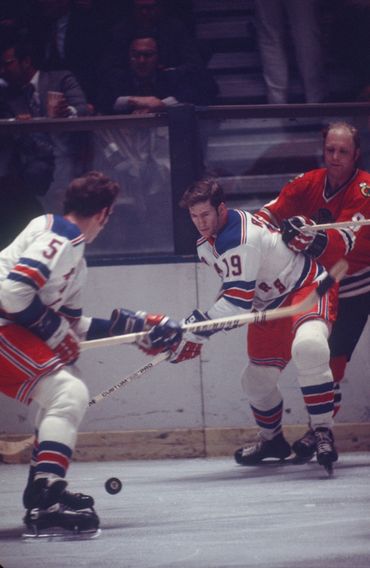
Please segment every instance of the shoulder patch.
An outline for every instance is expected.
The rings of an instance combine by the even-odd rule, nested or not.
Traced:
[[[370,185],[365,182],[360,182],[359,185],[361,193],[364,197],[370,197]]]

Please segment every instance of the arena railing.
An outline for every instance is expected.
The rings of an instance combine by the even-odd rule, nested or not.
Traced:
[[[370,169],[370,103],[329,103],[323,104],[265,105],[237,105],[202,107],[180,105],[169,108],[166,113],[123,116],[98,116],[63,119],[36,118],[31,120],[0,119],[0,144],[2,175],[12,154],[20,140],[24,140],[36,133],[49,133],[54,146],[56,159],[54,180],[46,194],[39,197],[47,212],[62,213],[62,194],[70,179],[89,169],[100,169],[117,180],[122,188],[115,211],[104,232],[89,249],[87,256],[90,265],[128,264],[194,261],[197,235],[187,213],[177,205],[182,194],[188,185],[199,177],[212,175],[218,178],[225,188],[230,204],[254,210],[277,194],[285,181],[299,172],[321,166],[321,129],[329,122],[344,120],[353,124],[359,129],[362,143],[362,168]]]

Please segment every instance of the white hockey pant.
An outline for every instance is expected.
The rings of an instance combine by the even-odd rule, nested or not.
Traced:
[[[39,443],[50,440],[64,444],[73,450],[76,443],[78,429],[81,422],[88,407],[89,394],[86,385],[64,368],[59,371],[49,375],[40,380],[33,393],[33,399],[40,407],[36,416],[35,422],[35,426],[38,431],[38,439]]]

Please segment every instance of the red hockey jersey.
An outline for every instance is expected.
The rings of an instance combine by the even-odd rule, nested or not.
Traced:
[[[330,191],[327,183],[326,168],[320,168],[298,176],[283,187],[278,197],[264,206],[259,213],[267,220],[277,226],[281,225],[282,220],[297,215],[304,215],[312,219],[317,223],[322,223],[338,221],[356,220],[370,218],[370,174],[361,170],[356,170],[350,180],[334,191]],[[328,269],[339,259],[345,257],[349,263],[348,275],[343,280],[340,287],[340,297],[359,295],[370,290],[370,226],[364,226],[357,229],[331,229],[327,231],[328,239],[328,244],[322,254],[317,260]]]

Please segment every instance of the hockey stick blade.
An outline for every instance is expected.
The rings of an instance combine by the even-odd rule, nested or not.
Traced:
[[[250,313],[204,321],[185,325],[182,327],[183,331],[195,332],[212,331],[216,331],[230,327],[236,327],[251,323],[259,323],[293,316],[305,311],[315,304],[318,298],[324,295],[327,290],[336,282],[339,282],[346,272],[348,268],[348,264],[344,259],[340,259],[333,267],[325,278],[321,281],[316,289],[299,304],[258,312],[250,312]],[[123,335],[94,340],[86,341],[80,343],[81,350],[98,347],[134,343],[138,340],[146,336],[148,332],[140,332],[136,333]]]
[[[89,401],[88,406],[92,406],[97,403],[109,396],[117,390],[123,387],[135,379],[140,377],[163,361],[168,359],[170,352],[166,352],[160,353],[153,358],[152,360],[141,367],[121,380],[116,384],[103,391],[94,397]]]
[[[22,452],[32,446],[34,440],[34,436],[32,435],[23,440],[10,441],[8,440],[0,440],[0,455],[7,456],[13,456]]]

